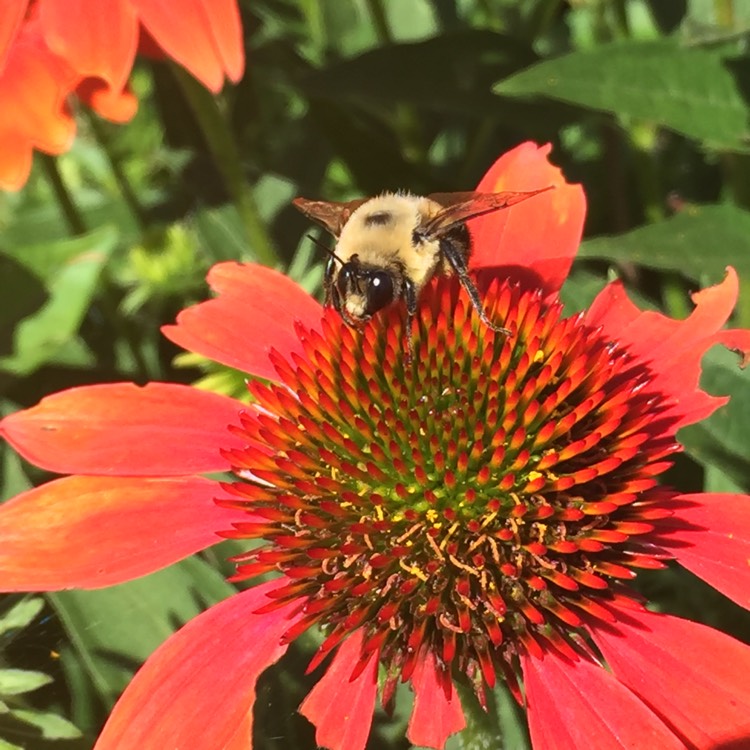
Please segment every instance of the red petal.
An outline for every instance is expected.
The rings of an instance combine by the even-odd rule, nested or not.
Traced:
[[[0,72],[2,70],[8,51],[20,27],[25,15],[28,0],[5,0],[0,6]]]
[[[581,239],[586,209],[585,195],[581,186],[567,183],[560,170],[547,160],[552,145],[538,146],[531,142],[525,142],[499,158],[480,182],[477,191],[484,192],[520,191],[539,189],[554,185],[554,189],[526,200],[508,209],[497,211],[470,222],[474,243],[472,267],[519,266],[534,273],[537,277],[534,283],[541,284],[549,293],[558,290],[565,280]]]
[[[134,117],[138,108],[138,101],[134,94],[127,88],[120,90],[112,89],[99,79],[87,78],[79,84],[76,90],[76,94],[80,99],[104,118],[117,123],[126,123]]]
[[[239,728],[235,733],[230,742],[225,746],[224,750],[252,750],[252,712],[249,712],[242,721]]]
[[[208,282],[220,294],[217,298],[184,310],[179,314],[176,325],[162,327],[164,334],[179,346],[251,374],[273,380],[279,378],[268,358],[268,352],[271,346],[285,356],[303,350],[294,328],[295,321],[300,321],[309,327],[318,326],[322,315],[322,306],[285,275],[264,266],[229,262],[214,266],[209,273]]]
[[[288,646],[280,644],[282,634],[294,622],[290,615],[297,604],[293,603],[264,615],[253,615],[254,611],[267,602],[266,593],[279,586],[278,581],[270,581],[230,597],[189,622],[154,652],[128,686],[112,712],[94,750],[141,750],[163,748],[186,750],[239,750],[241,738],[249,735],[257,679],[263,671],[283,655]]]
[[[210,28],[216,53],[222,61],[224,70],[231,81],[236,82],[240,80],[244,72],[245,62],[243,33],[239,11],[236,0],[202,0],[202,4],[209,10]]]
[[[20,190],[26,182],[30,173],[32,164],[33,148],[30,142],[25,138],[13,133],[0,133],[0,190],[15,191]]]
[[[688,507],[681,507],[674,517],[660,522],[658,528],[666,530],[669,535],[660,541],[662,547],[670,551],[680,564],[744,607],[750,610],[750,497],[744,495],[699,493],[678,496],[676,502],[687,501]]]
[[[19,189],[27,177],[31,162],[31,149],[38,148],[49,153],[61,153],[69,148],[75,133],[75,124],[66,107],[65,99],[77,83],[77,76],[63,60],[50,52],[43,40],[36,22],[27,20],[9,50],[4,68],[0,69],[0,136],[0,183],[10,189]]]
[[[183,385],[152,382],[143,388],[126,382],[72,388],[44,398],[37,406],[10,415],[0,422],[0,433],[24,458],[48,471],[115,476],[165,476],[229,470],[230,465],[220,454],[220,448],[242,447],[242,442],[228,431],[229,423],[238,423],[238,413],[247,407],[231,398]]]
[[[618,609],[618,626],[604,628],[590,627],[592,637],[618,679],[641,697],[692,744],[698,748],[745,747],[750,733],[750,647],[712,628],[675,617],[628,609]]]
[[[331,750],[364,750],[370,729],[375,705],[377,682],[377,657],[372,655],[365,669],[354,681],[350,678],[360,657],[363,637],[360,629],[350,636],[339,648],[327,672],[313,688],[301,705],[298,711],[316,726],[316,744]]]
[[[94,77],[102,79],[115,91],[121,91],[125,85],[131,70],[137,46],[138,26],[135,11],[128,0],[44,0],[40,5],[40,18],[45,38],[49,47],[68,62],[83,77]]]
[[[414,706],[407,732],[407,738],[414,745],[442,750],[449,736],[464,729],[466,724],[460,701],[454,690],[449,699],[446,695],[435,658],[432,652],[428,650],[425,658],[418,661],[411,680],[415,695]],[[447,679],[450,686],[450,675]]]
[[[177,14],[172,0],[131,0],[144,26],[163,51],[190,72],[208,88],[216,93],[222,89],[225,73],[233,80],[239,80],[244,69],[244,51],[241,25],[236,0],[182,0]]]
[[[684,746],[670,730],[642,701],[604,669],[584,659],[572,662],[549,651],[540,659],[527,654],[521,658],[527,702],[528,719],[533,747],[542,750],[580,750],[585,747],[600,750],[670,750],[685,750]]]
[[[655,311],[640,311],[627,297],[621,283],[616,282],[607,286],[597,297],[586,314],[586,322],[595,327],[601,326],[605,337],[622,343],[633,354],[649,364],[655,374],[651,387],[676,401],[671,413],[677,421],[675,428],[703,419],[728,400],[710,396],[698,388],[702,357],[710,347],[717,343],[723,343],[748,355],[750,351],[750,331],[720,331],[735,307],[738,291],[738,279],[734,269],[728,268],[726,277],[721,284],[702,290],[692,296],[697,307],[686,320],[675,320]]]
[[[0,587],[5,591],[58,590],[68,588],[100,588],[133,579],[160,569],[220,541],[216,533],[247,517],[239,511],[220,508],[212,500],[221,491],[217,483],[194,477],[163,479],[135,479],[74,476],[56,480],[21,494],[0,505],[0,571]]]

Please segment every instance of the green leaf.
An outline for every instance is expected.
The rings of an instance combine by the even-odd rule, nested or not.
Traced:
[[[9,742],[0,737],[0,750],[25,750],[20,746]]]
[[[78,738],[82,736],[80,730],[73,724],[66,719],[54,713],[17,709],[12,709],[11,714],[17,719],[35,727],[41,732],[41,736],[45,739],[51,740],[74,739]]]
[[[22,629],[28,626],[38,615],[44,607],[44,600],[39,597],[25,599],[14,605],[10,610],[0,617],[0,635],[12,630]]]
[[[620,235],[595,238],[582,243],[577,257],[629,262],[659,270],[677,271],[694,280],[700,280],[707,275],[716,280],[722,278],[727,265],[733,265],[740,275],[750,278],[750,213],[729,204],[712,205],[691,205],[668,219],[638,228]]]
[[[681,47],[672,39],[647,42],[615,42],[541,62],[498,83],[494,88],[495,93],[512,96],[540,95],[590,108],[661,125],[719,148],[747,151],[749,147],[748,107],[728,62],[722,58],[721,51]]]
[[[24,319],[16,328],[13,355],[0,358],[0,368],[18,375],[29,374],[45,363],[60,357],[64,346],[75,343],[75,336],[95,294],[102,269],[117,243],[118,237],[114,227],[105,227],[83,236],[12,251],[15,260],[46,283],[48,299],[36,313]],[[0,293],[13,297],[17,292],[4,279],[0,285]],[[84,354],[79,343],[74,352],[79,358]]]
[[[129,681],[135,669],[167,638],[182,624],[201,612],[204,608],[234,593],[235,589],[199,558],[189,558],[175,565],[146,577],[117,586],[93,591],[69,591],[48,595],[90,677],[104,702],[111,705]]]
[[[0,695],[6,696],[13,695],[19,695],[33,691],[52,682],[52,678],[48,675],[37,671],[14,669],[0,669]]]
[[[566,280],[560,292],[560,298],[563,303],[566,316],[571,316],[580,311],[588,308],[607,282],[602,276],[574,266]]]

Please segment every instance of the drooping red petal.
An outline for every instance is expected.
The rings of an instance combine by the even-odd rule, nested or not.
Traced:
[[[117,123],[126,123],[134,117],[138,108],[138,101],[135,95],[126,87],[121,90],[112,89],[99,79],[88,78],[80,82],[76,89],[76,94],[80,99],[104,118]]]
[[[30,173],[33,159],[33,150],[29,140],[14,133],[0,133],[0,190],[15,191],[21,189],[26,182]]]
[[[669,533],[661,541],[661,546],[673,554],[679,563],[745,608],[750,610],[750,497],[737,494],[699,493],[680,496],[674,499],[679,503],[685,500],[688,507],[681,507],[674,516],[661,522],[658,528]]]
[[[202,0],[202,4],[209,10],[209,18],[214,47],[216,52],[223,64],[223,69],[230,81],[237,83],[244,73],[245,62],[242,26],[237,0]]]
[[[581,239],[586,209],[585,195],[581,186],[567,183],[559,168],[547,161],[552,145],[539,146],[531,142],[525,142],[500,157],[485,175],[476,189],[480,192],[524,191],[539,189],[554,185],[554,189],[528,199],[508,209],[497,211],[469,222],[474,242],[471,266],[476,267],[518,266],[532,272],[547,292],[554,292],[561,287],[566,278]]]
[[[750,735],[750,647],[714,629],[676,617],[628,609],[617,609],[617,626],[590,627],[592,636],[617,678],[645,701],[695,747],[706,750],[722,747],[745,747]]]
[[[247,518],[242,512],[218,507],[212,499],[221,493],[217,483],[198,477],[132,479],[76,476],[59,479],[23,493],[0,505],[0,591],[46,591],[73,588],[100,588],[133,579],[160,569],[220,541],[216,532],[230,528],[232,523]]]
[[[240,447],[244,444],[228,431],[229,424],[238,423],[238,414],[246,406],[231,398],[183,385],[164,383],[150,383],[143,387],[128,383],[114,383],[72,388],[47,397],[34,407],[10,415],[0,422],[0,434],[27,460],[51,472],[119,476],[167,476],[229,470],[230,464],[220,455],[220,449]]]
[[[521,657],[527,703],[527,712],[533,748],[544,750],[580,750],[585,747],[603,750],[684,750],[684,745],[664,723],[635,695],[604,669],[584,659],[572,662],[548,650],[541,659],[527,654]]]
[[[602,327],[604,336],[625,345],[631,353],[650,365],[654,375],[652,387],[672,399],[674,404],[669,413],[676,421],[675,428],[701,420],[726,402],[726,398],[710,396],[698,388],[702,357],[710,347],[719,342],[741,351],[746,357],[750,351],[750,330],[720,331],[734,308],[738,293],[738,280],[735,270],[729,267],[724,282],[692,295],[696,306],[689,317],[683,320],[674,320],[656,311],[640,311],[628,298],[620,281],[608,285],[596,298],[586,314],[586,322],[595,327]]]
[[[251,725],[256,683],[260,674],[283,655],[288,646],[280,644],[282,634],[295,622],[290,614],[297,604],[293,603],[262,615],[253,615],[254,611],[267,602],[266,593],[279,585],[278,581],[270,581],[230,597],[189,622],[154,652],[128,686],[113,710],[96,745],[94,750],[140,750],[168,748],[172,750],[239,750],[241,738],[248,735]]]
[[[218,93],[223,86],[225,74],[233,81],[239,80],[244,69],[244,50],[239,12],[236,0],[181,0],[178,14],[171,0],[131,0],[145,28],[166,54],[184,67],[214,93]]]
[[[27,178],[31,163],[31,152],[34,147],[55,155],[69,149],[75,134],[75,124],[65,104],[66,98],[76,84],[78,76],[62,59],[52,53],[45,44],[36,21],[25,21],[8,52],[5,65],[0,71],[0,141],[0,187],[13,190],[20,189]]]
[[[0,70],[1,72],[9,49],[16,35],[25,16],[28,0],[5,0],[0,6]]]
[[[267,356],[271,346],[286,357],[292,352],[303,352],[294,327],[295,321],[300,321],[310,327],[318,326],[322,313],[322,306],[294,282],[283,274],[261,265],[230,262],[215,265],[208,274],[209,283],[219,296],[213,299],[182,311],[178,316],[176,325],[162,327],[164,335],[179,346],[256,376],[276,380],[278,376]]]
[[[411,680],[415,695],[414,705],[407,731],[407,738],[414,745],[442,750],[448,737],[465,728],[466,723],[461,703],[450,682],[450,675],[447,676],[447,683],[451,688],[451,696],[447,697],[444,687],[446,683],[438,672],[438,667],[432,651],[428,650],[425,658],[418,661]]]
[[[319,746],[334,750],[364,750],[372,722],[377,688],[377,656],[372,656],[363,672],[354,680],[350,679],[360,656],[363,639],[362,631],[355,631],[339,648],[326,673],[313,688],[300,706],[299,712],[316,726],[316,741]]]
[[[49,47],[68,62],[83,77],[102,78],[115,93],[122,90],[129,76],[135,56],[137,46],[138,28],[136,13],[129,0],[44,0],[40,5],[40,18],[45,39]]]

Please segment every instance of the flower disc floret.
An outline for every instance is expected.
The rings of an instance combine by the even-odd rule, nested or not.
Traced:
[[[670,513],[665,506],[671,494],[655,485],[677,445],[664,435],[662,399],[649,392],[649,371],[576,317],[563,318],[560,304],[508,283],[492,282],[484,298],[494,321],[514,332],[508,338],[482,325],[458,285],[442,280],[424,296],[414,330],[406,333],[399,309],[390,310],[357,333],[328,313],[320,333],[299,327],[305,356],[273,357],[282,385],[250,384],[257,405],[243,414],[241,434],[254,446],[226,453],[240,478],[228,487],[252,517],[229,535],[266,541],[238,559],[238,579],[278,570],[288,581],[273,592],[268,609],[299,599],[306,614],[285,636],[290,640],[314,623],[322,626],[327,636],[312,667],[355,629],[366,632],[359,668],[376,655],[388,669],[387,694],[397,677],[408,679],[425,648],[445,667],[470,676],[481,696],[482,684],[494,685],[498,671],[512,683],[520,647],[539,654],[544,639],[566,650],[581,643],[579,628],[587,616],[610,620],[607,604],[628,595],[620,582],[634,577],[636,569],[663,566],[638,545],[638,538]],[[416,357],[410,361],[405,336],[413,336]]]

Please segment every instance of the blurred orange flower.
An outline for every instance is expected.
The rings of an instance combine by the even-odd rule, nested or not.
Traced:
[[[136,53],[142,43],[153,56],[154,51],[179,63],[209,89],[218,93],[226,78],[236,83],[244,72],[244,52],[240,19],[236,0],[182,0],[178,5],[160,0],[5,0],[0,7],[0,189],[20,189],[28,178],[33,148],[57,155],[70,147],[76,129],[67,106],[68,97],[74,93],[102,116],[117,122],[128,121],[135,113],[138,104],[126,87]]]

